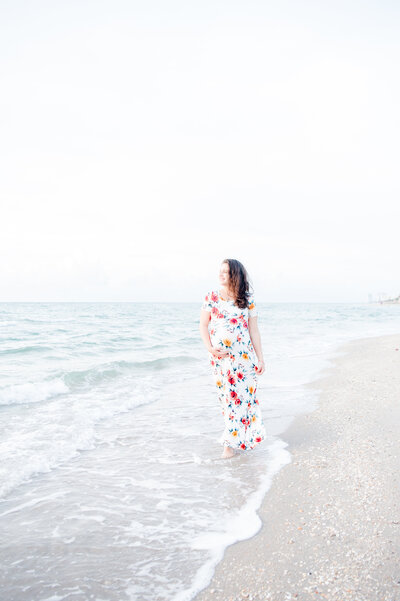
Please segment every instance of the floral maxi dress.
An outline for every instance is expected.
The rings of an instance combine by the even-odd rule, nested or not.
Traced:
[[[225,427],[220,441],[223,445],[244,450],[252,449],[265,438],[265,430],[256,393],[257,389],[257,361],[254,348],[248,330],[248,316],[257,316],[257,310],[253,296],[249,300],[249,308],[242,309],[236,306],[234,301],[224,300],[218,291],[210,291],[206,295],[201,308],[211,313],[209,325],[210,338],[213,347],[229,350],[230,354],[220,359],[209,353],[209,358],[225,423]]]

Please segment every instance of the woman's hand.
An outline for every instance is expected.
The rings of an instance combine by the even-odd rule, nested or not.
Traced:
[[[223,358],[229,355],[230,355],[230,351],[216,348],[215,347],[211,347],[209,350],[210,353],[217,358]]]
[[[256,369],[257,376],[258,375],[262,375],[265,371],[265,365],[264,360],[258,360],[258,364],[255,369]]]

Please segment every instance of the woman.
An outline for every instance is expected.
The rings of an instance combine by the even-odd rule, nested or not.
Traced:
[[[227,259],[222,262],[220,273],[220,290],[212,290],[207,293],[201,309],[200,324],[200,334],[209,353],[209,358],[226,427],[220,440],[224,447],[222,458],[232,457],[237,449],[249,450],[253,448],[265,438],[265,430],[256,393],[257,387],[257,376],[264,373],[265,368],[261,344],[261,339],[257,323],[257,311],[253,295],[249,291],[249,280],[247,272],[242,263],[233,259]]]

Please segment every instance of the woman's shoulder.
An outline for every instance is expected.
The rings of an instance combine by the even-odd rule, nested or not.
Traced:
[[[218,301],[218,294],[217,290],[209,289],[205,295],[203,303],[202,308],[209,311],[212,311]]]
[[[213,289],[209,289],[206,294],[206,298],[211,301],[213,302],[217,302],[219,298],[219,295],[218,290]]]
[[[248,306],[249,316],[256,316],[258,315],[258,311],[257,306],[255,301],[254,292],[251,292],[248,297]]]

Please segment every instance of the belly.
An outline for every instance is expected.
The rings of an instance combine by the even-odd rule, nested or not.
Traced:
[[[210,336],[213,346],[227,350],[233,350],[237,343],[237,334],[233,332],[229,327],[221,327],[214,329]]]

